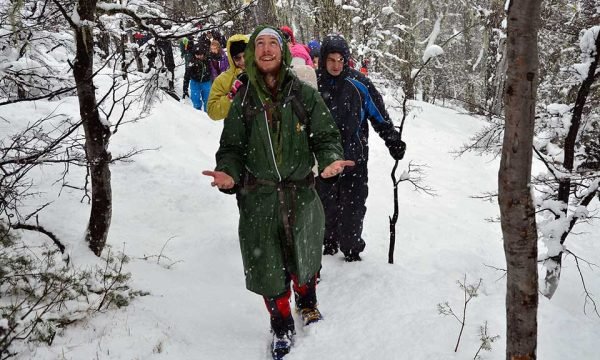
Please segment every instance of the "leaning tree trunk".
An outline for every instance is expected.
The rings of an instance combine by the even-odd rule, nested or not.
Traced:
[[[111,221],[111,208],[112,200],[109,164],[110,160],[110,155],[107,149],[110,136],[110,129],[106,122],[101,121],[97,107],[93,77],[93,64],[94,46],[93,29],[92,25],[95,20],[96,0],[79,0],[77,8],[78,13],[82,21],[78,24],[74,24],[74,28],[76,44],[76,57],[74,63],[74,76],[76,84],[81,116],[86,137],[85,148],[91,179],[91,212],[86,236],[90,249],[99,257],[105,245]]]
[[[507,44],[508,65],[506,85],[505,104],[506,119],[501,161],[498,178],[499,182],[499,201],[505,254],[507,263],[507,280],[506,313],[507,323],[506,360],[536,360],[537,332],[538,283],[537,264],[537,231],[530,185],[536,96],[538,77],[537,31],[539,24],[540,6],[541,0],[512,1],[508,11]]]

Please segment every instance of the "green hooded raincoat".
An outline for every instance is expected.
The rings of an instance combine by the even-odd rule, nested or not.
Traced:
[[[276,184],[302,182],[311,172],[316,158],[320,171],[334,161],[344,159],[338,129],[318,92],[307,84],[300,83],[301,100],[308,114],[308,126],[304,126],[293,111],[291,103],[281,104],[282,99],[291,94],[292,83],[299,81],[289,69],[291,56],[284,39],[282,61],[275,100],[268,90],[255,64],[255,37],[265,27],[259,27],[254,31],[245,52],[249,85],[246,89],[239,91],[225,120],[219,149],[216,155],[217,165],[216,170],[226,172],[239,184],[245,170],[259,180],[259,184],[253,187],[243,187],[238,196],[240,216],[239,225],[239,239],[248,289],[261,295],[271,297],[279,295],[288,290],[286,286],[286,272],[297,274],[300,285],[306,283],[320,269],[324,228],[324,214],[321,202],[313,186],[283,187],[284,202],[280,203]],[[274,106],[257,114],[251,119],[244,120],[243,102],[248,100],[248,96],[253,96],[254,103]],[[293,233],[291,244],[286,236],[281,207],[290,215]],[[267,117],[268,110],[275,125],[270,127]]]

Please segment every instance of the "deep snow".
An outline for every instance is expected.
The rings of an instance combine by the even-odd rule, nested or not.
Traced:
[[[459,148],[483,123],[480,119],[425,103],[415,102],[403,136],[408,145],[407,156],[401,163],[399,174],[411,162],[427,166],[423,184],[435,189],[436,197],[417,192],[405,181],[400,186],[400,212],[397,227],[396,264],[387,264],[388,218],[392,213],[391,158],[378,136],[371,131],[370,190],[363,236],[368,243],[361,263],[345,263],[340,255],[324,257],[321,283],[318,287],[318,297],[324,320],[303,330],[298,322],[296,342],[288,360],[337,359],[472,359],[479,346],[479,327],[487,321],[489,335],[501,335],[490,352],[479,353],[483,359],[505,359],[504,273],[494,268],[505,268],[500,225],[485,220],[499,216],[498,205],[470,197],[495,189],[499,159],[468,154],[458,158],[450,152]],[[100,314],[66,331],[50,346],[33,347],[17,359],[184,359],[268,359],[268,316],[261,297],[245,290],[237,236],[237,209],[234,197],[219,193],[200,172],[212,168],[223,122],[215,122],[186,103],[166,97],[148,117],[136,123],[123,125],[113,138],[109,149],[115,154],[134,148],[160,148],[137,155],[134,162],[112,166],[114,213],[108,244],[134,258],[125,269],[133,274],[132,286],[152,294],[134,300],[129,307]],[[589,307],[584,315],[585,296],[574,261],[566,259],[560,285],[552,301],[540,296],[538,359],[597,359],[600,320]],[[58,200],[39,215],[42,224],[57,234],[67,245],[75,264],[93,261],[82,240],[90,208],[79,202],[82,194],[66,188]],[[456,283],[466,276],[468,285],[482,279],[479,295],[468,304],[465,330],[457,353],[453,352],[460,326],[454,318],[438,315],[437,304],[447,301],[458,315],[462,312],[463,293]],[[56,103],[36,102],[35,107],[23,104],[0,108],[3,116],[24,122],[55,108],[77,117],[77,100],[70,98]],[[591,261],[598,262],[600,230],[582,224],[568,242],[569,249]],[[586,284],[593,294],[600,293],[600,280],[596,269],[583,267]],[[49,181],[43,182],[44,198],[54,198],[60,189]],[[50,179],[62,169],[45,165],[38,173],[41,178]],[[82,181],[83,173],[75,168],[69,176],[72,181]]]

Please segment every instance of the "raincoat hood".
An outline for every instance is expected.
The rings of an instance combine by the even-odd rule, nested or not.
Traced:
[[[234,68],[236,67],[232,57],[230,48],[232,43],[235,42],[244,41],[247,45],[249,39],[247,35],[239,34],[235,34],[230,37],[227,42],[226,49],[227,47],[227,56],[230,68]]]
[[[282,62],[279,70],[277,84],[278,94],[281,93],[282,84],[283,84],[290,71],[291,60],[292,58],[286,41],[280,30],[275,27],[262,25],[256,28],[250,38],[245,51],[246,72],[250,82],[256,89],[261,101],[276,101],[276,99],[271,99],[271,93],[267,88],[262,75],[257,67],[255,60],[255,41],[258,34],[265,28],[270,28],[276,31],[281,38],[282,42],[281,46],[282,54]]]

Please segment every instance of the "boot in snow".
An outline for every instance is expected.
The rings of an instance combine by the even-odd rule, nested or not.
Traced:
[[[306,326],[312,323],[318,322],[318,321],[322,320],[322,316],[320,312],[316,306],[312,308],[304,308],[300,310],[301,317],[303,322],[304,326]]]
[[[293,344],[293,332],[286,332],[283,336],[279,336],[273,332],[272,351],[272,355],[274,360],[282,360],[290,351]]]

